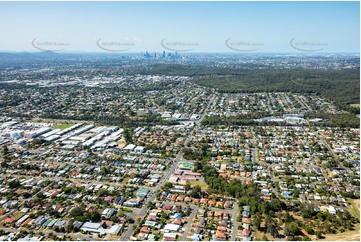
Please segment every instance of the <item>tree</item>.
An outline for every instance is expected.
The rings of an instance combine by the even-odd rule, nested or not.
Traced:
[[[62,189],[64,193],[68,195],[72,193],[73,188],[69,187],[65,187]]]
[[[3,156],[5,157],[9,154],[9,150],[7,146],[5,145],[3,149]]]
[[[20,180],[13,180],[8,183],[10,184],[8,184],[10,188],[17,188],[21,185],[19,181]]]
[[[104,165],[101,169],[100,175],[105,176],[109,174],[110,173],[108,168],[105,166]]]
[[[301,211],[302,209],[302,217],[305,218],[312,218],[314,215],[314,211],[311,206],[307,205],[303,205]]]
[[[265,220],[266,232],[273,236],[274,237],[278,237],[279,235],[279,233],[277,227],[276,221],[270,217],[267,217]]]
[[[286,223],[289,222],[295,221],[294,220],[294,219],[292,215],[287,211],[284,216],[284,219]]]
[[[12,161],[11,160],[9,154],[9,150],[7,146],[5,145],[3,148],[2,154],[3,154],[4,161],[1,163],[1,167],[8,167],[8,163]]]
[[[173,186],[173,184],[169,182],[165,182],[163,186],[165,189],[171,189]]]
[[[110,218],[110,222],[111,221],[114,223],[118,223],[119,222],[119,218],[117,216],[113,216]]]
[[[294,222],[288,222],[287,224],[286,222],[285,229],[285,235],[289,236],[293,236],[298,235],[300,234],[300,230],[298,225]]]
[[[191,190],[191,185],[189,181],[187,181],[185,187],[186,192],[187,191]]]
[[[266,235],[263,235],[261,240],[264,241],[268,241],[268,239]]]
[[[70,212],[70,214],[73,218],[78,216],[82,216],[84,212],[84,210],[80,207],[74,207]]]
[[[285,209],[286,208],[286,204],[282,201],[278,199],[272,199],[271,202],[271,207],[273,211],[280,211]]]
[[[98,197],[103,197],[108,195],[109,194],[108,190],[102,188],[100,189],[99,190],[97,194]]]
[[[191,213],[191,207],[188,205],[187,204],[186,216],[189,216]]]
[[[67,233],[71,233],[73,230],[73,223],[69,222],[66,227],[66,231]]]
[[[302,241],[311,241],[311,238],[307,236],[302,236]]]
[[[201,187],[198,185],[197,185],[193,187],[190,193],[190,196],[194,198],[200,198],[201,196]]]
[[[305,230],[308,234],[313,235],[315,233],[314,229],[309,226],[307,226],[306,225]]]
[[[125,215],[124,211],[123,211],[119,209],[117,213],[117,216],[122,217]]]
[[[315,234],[316,234],[317,239],[321,239],[323,237],[321,231],[319,230],[317,230]]]
[[[52,238],[54,236],[53,232],[50,232],[48,235],[49,238]]]
[[[94,222],[100,221],[101,219],[101,215],[98,211],[94,210],[93,211],[89,213],[89,219]]]
[[[200,170],[202,170],[203,166],[201,162],[195,162],[194,164],[193,171],[196,172]]]
[[[123,133],[124,138],[127,144],[133,143],[131,130],[129,129],[125,129]]]
[[[253,218],[252,222],[253,226],[257,229],[259,230],[260,228],[261,223],[261,219],[259,215],[257,217],[257,215]]]
[[[148,209],[152,209],[155,208],[155,204],[153,202],[149,201],[147,203],[147,207]]]

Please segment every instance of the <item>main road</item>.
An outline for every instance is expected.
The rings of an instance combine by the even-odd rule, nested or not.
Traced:
[[[156,200],[156,191],[160,190],[160,189],[173,173],[177,167],[179,162],[182,158],[183,156],[182,149],[181,149],[174,160],[173,164],[162,179],[158,184],[154,190],[155,192],[152,192],[147,198],[144,202],[143,205],[139,211],[136,216],[139,217],[144,217],[147,211],[147,203],[149,202],[153,202]],[[210,106],[213,102],[215,95],[212,93],[208,103],[201,116],[199,120],[195,121],[194,129],[190,131],[190,133],[186,139],[184,143],[183,147],[187,147],[188,144],[191,140],[193,136],[192,131],[197,129],[205,116]],[[131,236],[133,232],[133,227],[139,226],[139,222],[136,220],[133,225],[134,226],[129,226],[129,227],[126,232],[122,235],[120,240],[123,241],[129,241]]]
[[[61,238],[65,236],[70,237],[74,240],[88,241],[92,241],[97,240],[91,235],[86,235],[79,233],[81,232],[75,233],[67,233],[51,231],[44,231],[44,230],[39,233],[48,236],[53,234],[54,235]],[[10,232],[15,234],[15,233],[20,231],[20,229],[17,230],[13,228],[8,228],[4,227],[0,229],[6,232]],[[34,232],[35,235],[37,233],[32,230],[27,228],[22,227],[21,230],[24,230],[30,233],[30,232]]]
[[[218,208],[216,207],[208,207],[208,209],[212,211],[225,212],[230,213],[232,216],[232,224],[231,241],[236,241],[238,228],[238,221],[237,221],[239,210],[237,199],[234,199],[233,207],[232,210]],[[165,205],[172,206],[176,204],[177,205],[189,205],[190,207],[193,211],[190,215],[188,219],[188,223],[184,231],[181,241],[185,241],[188,236],[189,230],[195,215],[200,207],[197,205],[191,204],[187,204],[183,202],[177,202],[173,203],[167,202],[162,203]]]
[[[334,151],[321,135],[316,131],[315,133],[321,142],[325,146],[336,161],[338,161],[338,165],[346,170],[348,171],[346,172],[350,172],[350,169],[344,166],[342,162],[341,163],[340,159]]]

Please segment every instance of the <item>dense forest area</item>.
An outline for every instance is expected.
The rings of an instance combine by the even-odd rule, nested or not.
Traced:
[[[315,126],[332,127],[342,127],[344,128],[349,127],[354,128],[358,128],[360,124],[360,120],[356,115],[348,113],[333,114],[321,112],[315,112],[307,114],[307,118],[319,118],[323,119],[323,122],[313,123]],[[240,125],[258,125],[258,123],[254,120],[265,116],[272,116],[268,113],[260,112],[261,113],[256,113],[249,115],[244,115],[240,114],[227,117],[223,115],[210,115],[212,116],[207,115],[202,121],[202,125],[209,126],[216,126],[221,125],[225,126]],[[274,125],[288,125],[284,122],[264,122],[261,124]],[[277,113],[275,116],[282,115]]]
[[[355,114],[359,114],[359,107],[350,107],[350,104],[356,104],[360,103],[360,78],[359,69],[344,69],[340,70],[332,69],[305,69],[301,68],[287,69],[274,69],[257,65],[247,64],[242,65],[243,68],[218,67],[195,65],[167,64],[155,64],[141,70],[136,70],[142,74],[148,74],[181,75],[193,77],[193,82],[200,85],[214,88],[221,92],[283,92],[306,93],[315,93],[333,102],[340,108]]]
[[[359,103],[360,95],[360,81],[359,70],[324,70],[298,69],[288,70],[242,70],[236,75],[212,76],[198,77],[194,79],[194,83],[215,88],[221,92],[283,92],[306,93],[315,93],[333,102],[342,109],[349,111],[354,114],[359,113],[359,108],[351,107],[350,104]]]

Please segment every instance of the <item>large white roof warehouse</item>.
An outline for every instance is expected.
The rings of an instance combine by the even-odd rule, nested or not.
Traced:
[[[97,223],[85,222],[81,228],[82,231],[87,232],[93,232],[103,234],[105,234],[106,230],[102,227],[100,223]]]

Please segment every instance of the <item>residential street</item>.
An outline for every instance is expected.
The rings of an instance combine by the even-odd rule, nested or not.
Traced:
[[[233,223],[232,228],[231,241],[236,241],[237,235],[238,225],[237,227],[238,222],[237,221],[238,213],[239,209],[238,202],[235,201],[233,205],[232,216],[233,219],[232,222]]]
[[[186,241],[189,231],[192,225],[192,220],[193,222],[194,217],[198,211],[198,207],[195,207],[189,216],[188,219],[186,227],[184,229],[183,235],[181,239],[181,241]]]

